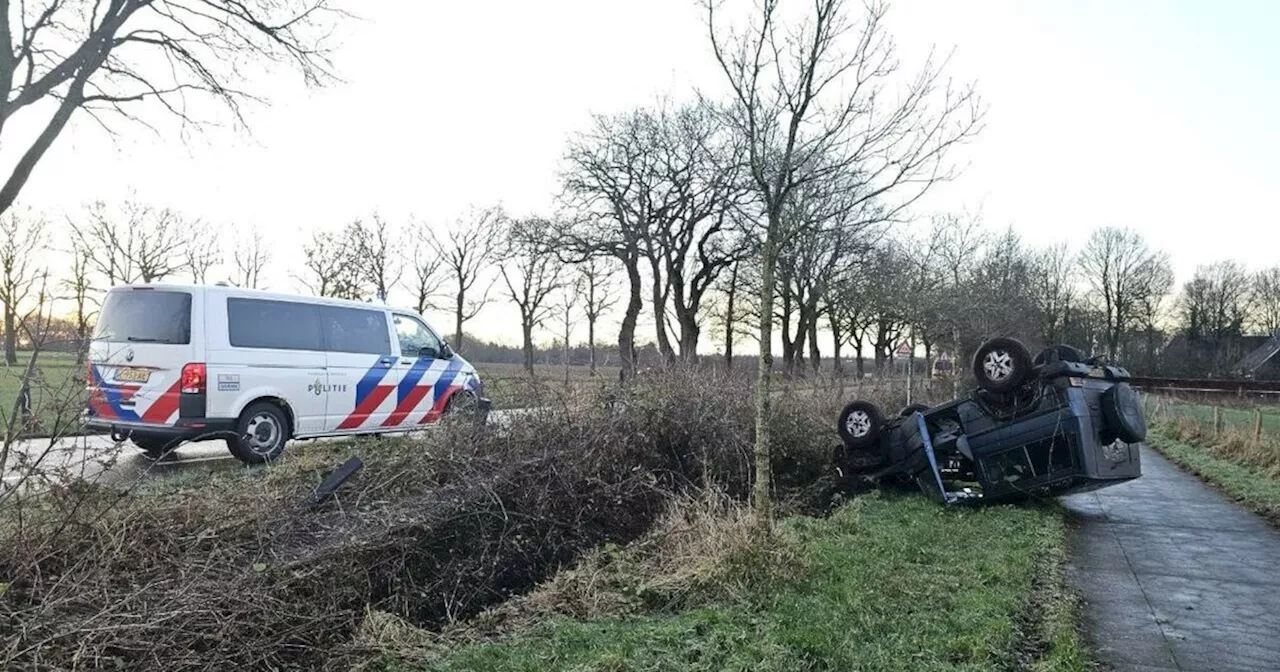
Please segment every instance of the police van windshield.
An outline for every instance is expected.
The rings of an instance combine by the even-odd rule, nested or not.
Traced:
[[[105,300],[94,334],[94,340],[118,342],[177,344],[190,344],[192,294],[186,292],[154,290],[143,290],[120,290],[109,292]]]

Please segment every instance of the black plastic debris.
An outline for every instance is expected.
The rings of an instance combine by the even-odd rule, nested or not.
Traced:
[[[303,507],[309,510],[314,511],[330,500],[340,486],[363,467],[362,461],[357,456],[352,456],[325,479],[308,497],[304,502]]]

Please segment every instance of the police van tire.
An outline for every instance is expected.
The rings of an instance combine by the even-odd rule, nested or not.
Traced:
[[[483,424],[487,418],[480,411],[479,401],[474,393],[467,390],[459,390],[452,394],[445,408],[445,415],[457,419],[471,420],[479,425]]]
[[[1141,401],[1136,392],[1126,383],[1119,383],[1104,391],[1101,397],[1101,404],[1108,436],[1113,436],[1126,443],[1137,443],[1146,439],[1147,427]]]
[[[133,444],[142,450],[147,457],[154,460],[159,459],[176,447],[177,441],[163,437],[149,436],[144,435],[142,436],[131,436],[130,439]]]
[[[226,440],[232,456],[248,464],[259,464],[277,459],[282,453],[289,434],[288,420],[283,410],[278,406],[269,402],[257,402],[248,406],[241,415],[237,423],[236,436]]]

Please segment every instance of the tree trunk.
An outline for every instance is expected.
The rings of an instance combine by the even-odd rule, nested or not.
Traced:
[[[693,364],[697,362],[697,344],[700,334],[700,329],[696,319],[696,315],[691,311],[679,311],[678,317],[680,322],[681,335],[680,340],[680,359],[687,364]]]
[[[591,316],[588,320],[588,330],[589,370],[590,376],[596,377],[596,357],[595,334],[595,318]]]
[[[815,310],[810,313],[808,321],[808,333],[811,368],[815,374],[819,373],[820,367],[821,355],[817,335],[818,314]]]
[[[832,333],[833,351],[833,365],[832,370],[838,376],[843,373],[843,367],[841,359],[842,337],[839,325],[839,320],[836,318],[834,309],[829,314],[829,325]]]
[[[664,297],[661,271],[657,262],[650,259],[653,272],[652,299],[658,348],[665,362],[669,363],[675,361],[676,357],[675,351],[670,341],[666,326],[665,301]]]
[[[5,330],[4,339],[4,355],[6,365],[13,366],[17,364],[16,345],[16,307],[6,304],[4,310],[4,326]]]
[[[621,363],[621,377],[625,379],[636,374],[635,331],[642,305],[641,290],[641,277],[636,262],[624,259],[624,264],[628,276],[629,286],[629,298],[620,327],[618,340]]]
[[[463,323],[465,292],[459,291],[456,296],[455,332],[453,348],[461,353],[463,346]]]
[[[856,367],[857,375],[860,380],[865,378],[865,359],[863,353],[863,345],[860,338],[855,341],[855,347]]]
[[[534,375],[534,353],[532,341],[532,324],[527,320],[522,320],[522,349],[524,369],[531,377]]]
[[[734,327],[736,317],[735,304],[737,287],[738,265],[736,262],[732,267],[729,288],[727,295],[727,305],[725,317],[725,363],[727,371],[732,370],[733,362]]]
[[[790,375],[794,372],[796,348],[790,334],[791,314],[791,303],[789,290],[782,292],[781,331],[782,352],[785,372]]]
[[[771,353],[775,271],[777,252],[777,232],[780,226],[779,213],[771,212],[769,216],[769,226],[763,246],[759,327],[760,351],[757,382],[754,504],[758,523],[765,530],[772,529],[773,517],[771,493],[771,451],[769,425],[771,413],[771,391],[773,358]]]

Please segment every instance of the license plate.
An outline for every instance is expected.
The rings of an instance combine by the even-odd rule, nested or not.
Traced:
[[[115,375],[115,380],[122,382],[140,382],[145,383],[149,378],[150,370],[141,368],[119,368]]]

